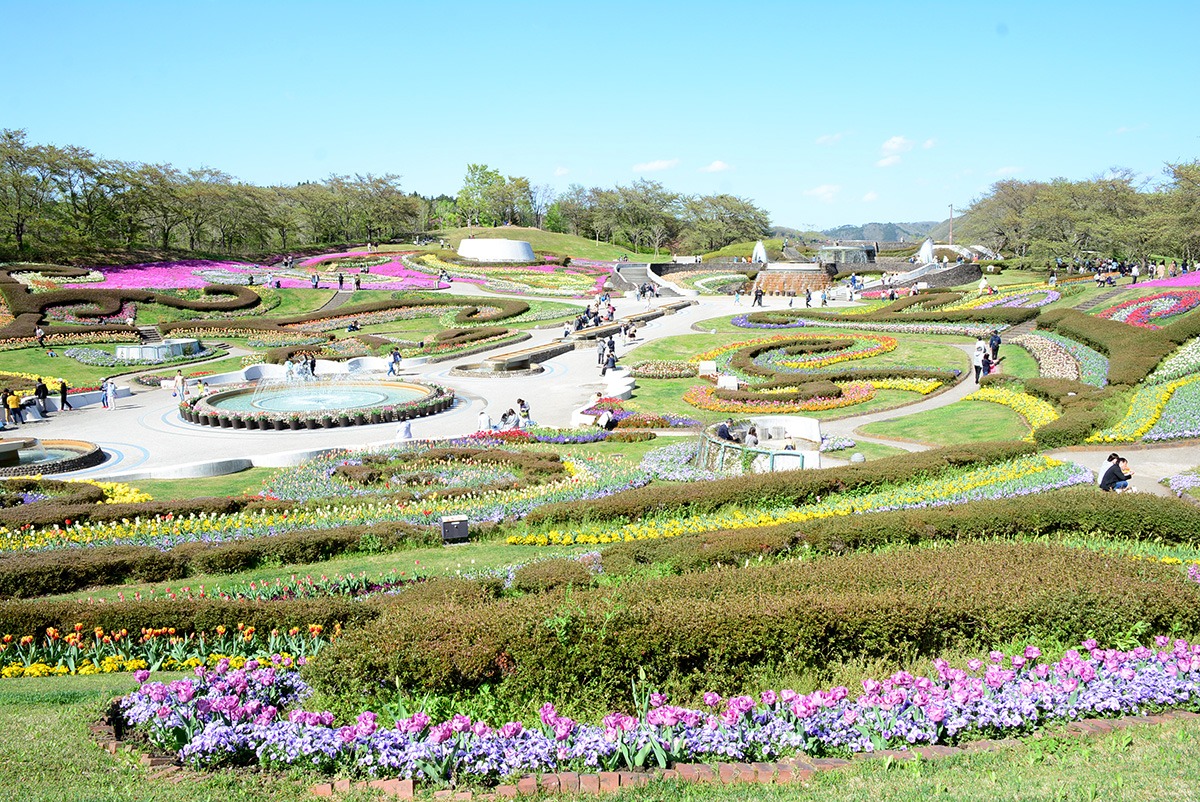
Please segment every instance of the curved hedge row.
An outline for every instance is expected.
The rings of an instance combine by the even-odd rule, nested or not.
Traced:
[[[398,685],[413,692],[462,693],[483,688],[502,702],[527,706],[547,701],[563,704],[568,711],[589,705],[630,706],[629,678],[644,672],[650,685],[679,699],[694,698],[700,691],[740,692],[766,671],[819,671],[833,662],[860,659],[908,660],[957,648],[985,649],[1018,640],[1070,642],[1085,635],[1113,642],[1144,622],[1153,631],[1198,631],[1200,615],[1193,586],[1176,569],[1046,545],[995,543],[881,554],[861,554],[745,570],[713,571],[622,583],[612,587],[561,590],[494,600],[483,593],[433,606],[424,598],[401,593],[378,620],[347,634],[305,670],[318,691],[341,697],[379,700]]]
[[[1084,533],[1101,540],[1150,540],[1193,545],[1200,542],[1200,508],[1178,500],[1149,494],[1120,495],[1099,492],[1093,488],[1079,488],[1053,493],[1036,506],[1024,498],[978,501],[965,505],[863,514],[810,521],[802,525],[787,525],[744,530],[719,530],[678,538],[627,542],[608,546],[601,552],[605,572],[610,575],[630,574],[653,564],[680,573],[707,569],[718,565],[735,566],[760,557],[779,557],[800,551],[835,554],[896,544],[917,544],[929,542],[1054,537]]]
[[[908,453],[848,466],[806,471],[747,475],[695,484],[685,494],[675,485],[654,484],[599,499],[546,505],[531,511],[525,520],[532,525],[618,519],[635,520],[662,512],[687,510],[695,514],[711,511],[730,504],[767,506],[800,505],[830,493],[878,487],[890,483],[898,484],[923,476],[935,475],[951,468],[988,464],[1034,453],[1037,448],[1031,443],[1002,441],[934,449],[916,453]]]

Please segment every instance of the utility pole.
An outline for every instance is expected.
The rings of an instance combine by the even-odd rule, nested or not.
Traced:
[[[950,204],[949,209],[950,209],[949,230],[949,240],[948,244],[952,246],[953,244],[953,206],[954,205]]]

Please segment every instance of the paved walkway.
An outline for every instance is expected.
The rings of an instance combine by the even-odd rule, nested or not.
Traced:
[[[299,453],[328,448],[351,448],[393,441],[397,434],[397,424],[284,432],[215,429],[182,422],[170,391],[133,386],[134,396],[122,399],[114,411],[95,406],[52,416],[49,421],[30,424],[21,430],[28,436],[81,439],[99,443],[112,457],[104,465],[73,475],[95,477],[162,475],[174,467],[206,461],[268,457],[274,464],[291,464]],[[520,397],[530,403],[533,419],[542,426],[569,427],[571,413],[604,388],[593,348],[583,348],[549,360],[540,375],[516,378],[466,378],[449,375],[453,366],[480,361],[482,354],[434,364],[413,366],[402,374],[406,378],[454,387],[458,400],[451,410],[412,422],[413,435],[418,438],[452,437],[474,432],[479,411],[486,410],[494,421]],[[864,424],[932,410],[956,402],[976,388],[970,375],[954,386],[931,397],[900,408],[825,422],[824,432],[916,451],[928,446],[855,433]],[[1143,492],[1168,493],[1156,481],[1200,463],[1200,445],[1135,448],[1128,453],[1135,472],[1134,486]],[[707,319],[747,311],[728,296],[701,296],[697,305],[641,325],[641,343],[695,332],[694,325]],[[1055,451],[1054,455],[1097,471],[1112,448]],[[541,345],[559,339],[561,328],[528,330],[532,337],[522,347]],[[482,297],[520,297],[495,295],[468,282],[455,282],[450,293]],[[625,298],[614,299],[618,317],[646,310],[647,304]],[[633,349],[618,348],[623,358]],[[970,353],[972,344],[957,346]],[[548,298],[579,305],[583,302]]]

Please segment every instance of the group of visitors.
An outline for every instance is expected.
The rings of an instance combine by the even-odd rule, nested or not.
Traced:
[[[657,286],[649,282],[646,282],[638,286],[636,293],[636,299],[639,301],[646,300],[648,304],[652,298],[659,298],[659,291]]]
[[[972,358],[972,363],[975,375],[975,383],[980,385],[981,377],[989,375],[999,363],[999,349],[1002,342],[998,330],[994,330],[986,343],[982,337],[977,338]]]
[[[508,408],[501,416],[497,424],[493,425],[491,418],[486,409],[480,411],[477,421],[477,432],[506,431],[517,429],[526,429],[536,425],[530,417],[530,407],[524,399],[518,397],[515,408]]]
[[[398,375],[401,363],[401,355],[398,349],[394,347],[391,351],[388,358],[388,367],[386,375],[390,376],[394,375]]]
[[[316,358],[315,354],[304,355],[298,354],[284,361],[285,377],[286,381],[305,380],[316,377]]]
[[[617,359],[615,338],[611,335],[607,338],[601,337],[597,338],[597,351],[598,365],[601,369],[601,376],[605,376],[608,371],[616,368]]]

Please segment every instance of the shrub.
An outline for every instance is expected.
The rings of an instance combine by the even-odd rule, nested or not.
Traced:
[[[522,567],[515,572],[512,586],[515,590],[525,593],[537,593],[565,586],[584,587],[592,584],[593,576],[589,570],[576,560],[552,559],[533,563]]]
[[[1194,587],[1174,568],[1053,546],[994,542],[881,554],[862,554],[746,570],[711,571],[652,580],[632,580],[613,587],[549,591],[522,597],[424,606],[402,602],[403,595],[376,621],[347,634],[307,670],[308,678],[324,693],[378,701],[398,685],[414,692],[458,693],[486,687],[491,695],[516,705],[554,701],[573,709],[589,705],[631,706],[629,678],[644,670],[649,683],[682,699],[703,691],[738,692],[766,670],[819,671],[831,662],[858,659],[907,660],[956,648],[984,649],[1020,639],[1067,642],[1085,636],[1112,641],[1147,623],[1152,631],[1195,631],[1200,622]]]

